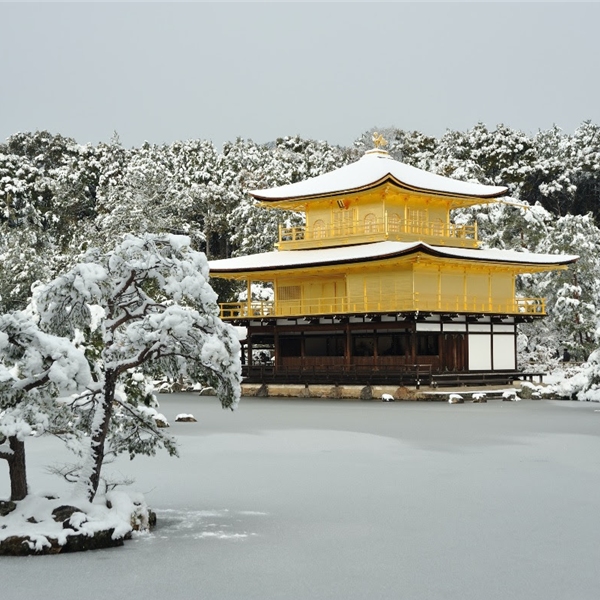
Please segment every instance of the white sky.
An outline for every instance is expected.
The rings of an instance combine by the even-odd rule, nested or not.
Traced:
[[[126,146],[194,138],[210,139],[218,146],[239,136],[264,142],[287,135],[297,135],[347,145],[369,128],[392,126],[439,136],[447,129],[466,130],[481,121],[492,127],[499,123],[530,133],[556,125],[570,133],[585,119],[600,123],[600,80],[598,76],[600,4],[522,3],[220,3],[54,4],[0,3],[0,141],[15,132],[42,129],[76,138],[80,143],[108,141],[115,130]]]

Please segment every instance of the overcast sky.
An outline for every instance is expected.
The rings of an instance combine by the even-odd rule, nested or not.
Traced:
[[[531,133],[557,125],[570,134],[584,119],[600,123],[600,4],[518,3],[235,3],[224,2],[183,4],[136,3],[132,4],[0,4],[0,140],[18,131],[46,130],[75,138],[79,143],[108,141],[115,130],[126,147],[193,138],[211,139],[218,146],[239,136],[263,143],[289,134],[347,145],[369,128],[392,126],[439,136],[447,129],[467,130],[480,121],[492,127],[500,123]]]

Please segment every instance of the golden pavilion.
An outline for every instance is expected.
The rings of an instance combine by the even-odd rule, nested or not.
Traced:
[[[514,283],[519,274],[567,268],[577,257],[480,248],[476,225],[459,225],[450,220],[453,209],[496,202],[508,192],[505,187],[464,182],[426,172],[392,159],[383,148],[384,141],[378,136],[375,148],[353,163],[314,178],[276,188],[252,191],[251,195],[266,207],[304,212],[305,227],[281,227],[275,251],[209,262],[211,276],[246,282],[247,301],[221,304],[221,317],[248,330],[243,344],[246,381],[253,382],[402,384],[468,381],[475,374],[479,380],[510,381],[518,376],[516,351],[517,323],[546,315],[545,299],[518,297]],[[274,298],[268,301],[252,300],[252,283],[271,284]]]

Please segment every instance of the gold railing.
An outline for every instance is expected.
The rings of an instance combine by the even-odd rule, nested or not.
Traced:
[[[426,222],[408,219],[390,220],[387,214],[381,219],[373,219],[372,221],[356,220],[347,223],[323,225],[322,227],[286,227],[280,226],[278,248],[283,249],[296,249],[314,247],[324,247],[349,243],[361,243],[369,241],[382,241],[386,240],[405,241],[421,240],[439,245],[445,245],[465,247],[477,247],[477,224],[469,225],[460,225],[452,223],[434,222]]]
[[[220,315],[222,319],[246,318],[276,316],[275,307],[275,303],[271,301],[254,301],[250,302],[242,302],[220,303]]]
[[[244,319],[277,317],[377,313],[388,313],[422,311],[497,314],[523,314],[541,316],[546,314],[545,298],[520,298],[500,300],[489,298],[477,298],[461,296],[446,296],[418,294],[410,295],[393,293],[374,298],[355,297],[306,299],[300,300],[260,301],[229,303],[220,304],[222,319]]]

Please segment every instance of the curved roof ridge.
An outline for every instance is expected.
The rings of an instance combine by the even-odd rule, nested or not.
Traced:
[[[288,200],[308,199],[358,191],[372,188],[382,184],[387,180],[403,188],[448,196],[458,196],[473,198],[494,198],[505,195],[509,189],[503,186],[493,186],[462,181],[428,172],[395,160],[385,153],[367,153],[359,160],[324,174],[298,182],[277,187],[251,191],[250,194],[258,200],[269,202]]]

